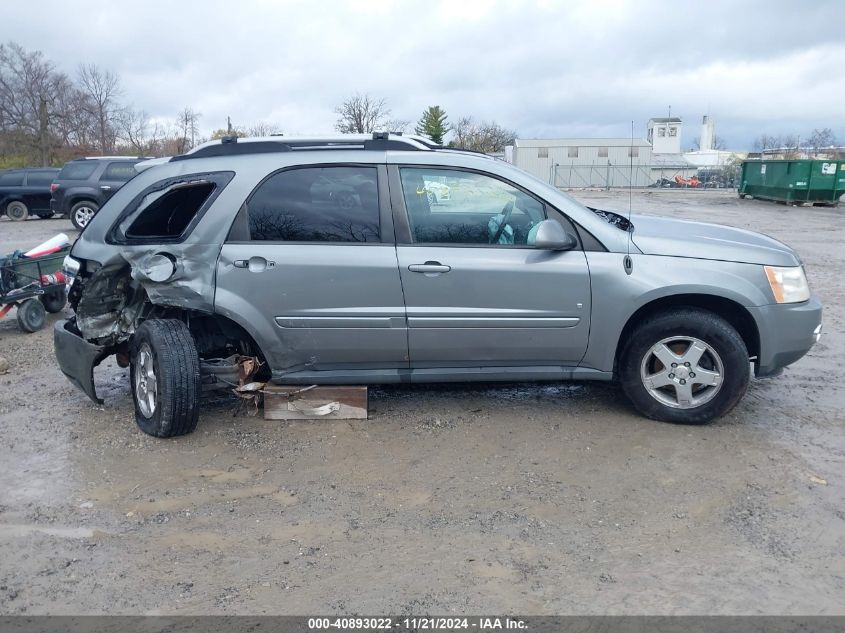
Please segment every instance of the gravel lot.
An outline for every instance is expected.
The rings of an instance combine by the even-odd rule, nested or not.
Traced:
[[[280,423],[247,416],[225,397],[206,404],[196,434],[164,442],[141,434],[134,425],[127,373],[110,362],[96,372],[104,407],[95,406],[65,380],[53,360],[51,328],[35,334],[19,333],[13,312],[0,321],[0,354],[11,362],[11,372],[0,376],[0,614],[178,613],[183,614],[433,613],[610,614],[845,614],[845,454],[843,385],[835,379],[845,351],[845,254],[842,209],[796,208],[739,199],[728,192],[634,192],[635,210],[724,223],[765,232],[796,247],[804,258],[810,283],[825,303],[825,334],[810,354],[776,378],[753,381],[746,399],[727,417],[705,428],[676,426],[639,418],[612,384],[571,384],[401,387],[371,389],[369,420]],[[15,222],[0,218],[0,253],[32,246],[60,231],[75,237],[67,219]],[[575,197],[604,208],[628,209],[628,192],[574,192]]]

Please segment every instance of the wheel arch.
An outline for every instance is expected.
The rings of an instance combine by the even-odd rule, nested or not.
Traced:
[[[684,293],[657,298],[639,307],[627,320],[621,332],[617,343],[614,362],[614,371],[616,371],[620,358],[626,347],[632,333],[639,323],[650,317],[672,309],[685,308],[696,308],[708,311],[724,319],[736,329],[746,346],[750,357],[760,357],[760,336],[757,324],[750,312],[738,302],[722,296],[697,293]]]

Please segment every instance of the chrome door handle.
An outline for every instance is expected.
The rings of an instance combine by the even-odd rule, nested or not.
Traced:
[[[422,264],[413,264],[408,266],[409,271],[417,273],[446,273],[450,271],[451,267],[447,265],[443,265],[435,261],[429,261]]]
[[[233,267],[238,268],[247,269],[251,272],[261,272],[267,269],[271,269],[275,267],[275,261],[269,261],[262,257],[254,256],[248,259],[233,260]]]

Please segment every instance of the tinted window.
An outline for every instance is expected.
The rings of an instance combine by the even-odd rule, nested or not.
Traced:
[[[294,169],[275,174],[258,187],[247,203],[250,237],[254,240],[280,241],[345,242],[376,242],[380,240],[377,171],[375,167],[317,167]]]
[[[0,173],[0,186],[18,186],[22,185],[23,181],[23,172],[8,172],[6,173]]]
[[[87,179],[91,176],[98,166],[96,161],[78,161],[68,163],[62,168],[56,180],[83,180]]]
[[[27,185],[32,186],[49,186],[53,181],[56,175],[56,172],[29,172],[27,175]]]
[[[509,245],[532,245],[535,231],[531,231],[546,217],[543,204],[520,190],[496,178],[478,173],[432,168],[402,168],[400,172],[402,185],[413,241],[424,243]]]
[[[117,181],[125,182],[129,180],[137,174],[133,163],[111,163],[104,171],[100,179],[100,180]]]

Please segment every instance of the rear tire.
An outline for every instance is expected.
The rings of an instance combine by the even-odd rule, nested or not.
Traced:
[[[704,424],[724,415],[736,405],[746,392],[750,377],[748,350],[739,333],[725,320],[711,312],[694,308],[676,308],[650,318],[629,334],[629,342],[621,357],[619,371],[623,390],[639,413],[656,420],[686,424]],[[663,356],[665,363],[657,357]]]
[[[137,330],[132,339],[130,366],[130,379],[135,407],[136,423],[143,432],[156,437],[165,438],[188,434],[195,430],[198,420],[200,389],[201,391],[199,360],[194,340],[186,325],[181,321],[173,319],[152,319],[144,322]]]
[[[66,303],[66,296],[64,287],[57,287],[46,290],[44,294],[39,297],[47,312],[54,314],[62,311]]]
[[[29,210],[25,203],[18,201],[11,201],[6,208],[6,214],[12,221],[25,221],[29,216]]]
[[[44,326],[46,322],[46,309],[38,299],[32,298],[24,301],[17,306],[17,321],[20,329],[25,332],[32,333],[41,330]]]
[[[99,209],[99,205],[90,201],[82,201],[72,205],[70,212],[70,218],[73,225],[77,230],[82,231],[93,218]]]

